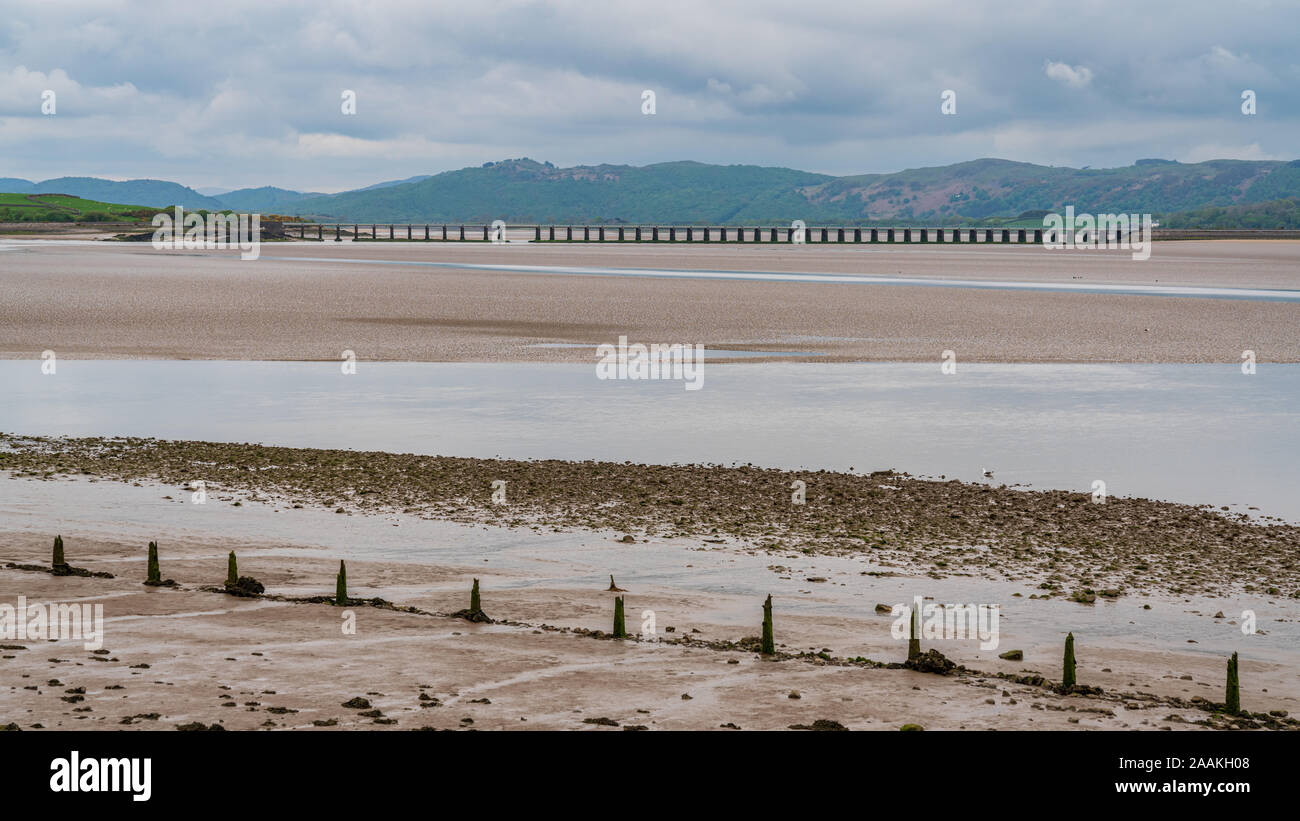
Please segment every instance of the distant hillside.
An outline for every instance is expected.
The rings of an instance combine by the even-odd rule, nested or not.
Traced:
[[[294,213],[360,221],[488,221],[502,219],[513,222],[620,221],[628,222],[670,220],[721,223],[767,219],[808,209],[808,201],[800,190],[830,181],[833,177],[781,168],[709,165],[693,162],[677,162],[638,167],[622,165],[582,166],[564,169],[527,159],[517,159],[439,174],[419,182],[303,200]]]
[[[1049,167],[992,159],[985,159],[943,167],[910,170],[892,174],[840,178],[808,194],[811,202],[832,207],[845,214],[864,214],[869,218],[913,219],[951,222],[953,217],[978,218],[1019,214],[1031,210],[1059,211],[1072,204],[1081,213],[1157,213],[1268,200],[1300,194],[1300,162],[1219,160],[1187,165],[1165,160],[1140,160],[1133,166],[1109,169],[1081,169]]]
[[[365,191],[389,187],[417,182],[428,179],[433,175],[416,175],[400,180],[386,181],[355,189],[357,191]]]
[[[292,206],[306,199],[324,196],[318,193],[306,193],[268,186],[257,188],[241,189],[225,193],[215,197],[225,208],[252,213],[289,213]]]
[[[157,209],[95,201],[59,194],[40,194],[0,193],[0,222],[146,222],[152,219]]]
[[[1300,229],[1300,198],[1289,198],[1260,203],[1250,203],[1221,207],[1217,206],[1181,212],[1163,216],[1160,220],[1161,226],[1167,228],[1211,229]]]
[[[1300,162],[1216,160],[1192,165],[1145,159],[1130,167],[1107,169],[1058,168],[993,159],[886,174],[834,177],[789,169],[676,162],[644,166],[605,165],[559,168],[525,158],[439,174],[419,182],[304,199],[285,209],[291,213],[339,221],[486,222],[496,219],[522,223],[609,222],[787,223],[797,218],[809,223],[967,222],[992,217],[1011,217],[1033,210],[1061,210],[1071,204],[1080,212],[1166,213],[1300,196]]]
[[[1156,158],[1113,169],[1076,169],[990,159],[889,173],[836,177],[784,168],[673,162],[645,166],[599,165],[564,168],[524,158],[374,185],[329,196],[265,186],[208,197],[177,183],[154,180],[115,181],[69,177],[35,183],[19,178],[0,179],[0,189],[20,193],[59,192],[92,200],[162,208],[178,204],[188,208],[286,214],[340,222],[417,222],[608,223],[787,224],[797,218],[813,224],[1002,224],[1034,212],[1059,211],[1072,204],[1078,212],[1177,214],[1197,212],[1185,219],[1213,219],[1218,227],[1253,227],[1229,221],[1290,221],[1285,204],[1256,210],[1247,207],[1300,197],[1300,162],[1217,160],[1188,165]]]
[[[63,177],[35,183],[19,180],[15,182],[27,183],[26,187],[13,184],[7,180],[0,180],[0,191],[19,193],[61,193],[89,200],[160,208],[179,204],[185,208],[219,210],[224,207],[219,200],[201,195],[192,189],[173,182],[146,179],[123,181],[116,181],[87,177]]]

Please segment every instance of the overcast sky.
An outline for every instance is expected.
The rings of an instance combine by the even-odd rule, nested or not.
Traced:
[[[1256,0],[1157,2],[1032,3],[910,0],[892,3],[659,0],[652,2],[368,2],[337,0],[182,3],[5,0],[0,22],[0,175],[39,179],[68,175],[170,179],[195,187],[275,186],[329,192],[522,155],[563,165],[691,160],[785,166],[832,174],[890,171],[991,156],[1046,164],[1105,167],[1153,156],[1191,162],[1214,158],[1293,159],[1300,157],[1300,3]],[[1257,93],[1257,115],[1241,113],[1244,89]],[[941,114],[941,93],[956,92],[956,115]],[[343,90],[356,92],[356,115],[341,113]],[[656,114],[642,114],[642,91],[655,91]],[[42,115],[42,92],[55,91],[55,115]]]

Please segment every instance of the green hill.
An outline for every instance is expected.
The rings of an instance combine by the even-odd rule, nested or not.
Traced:
[[[220,200],[202,195],[187,187],[168,181],[145,179],[118,181],[89,177],[63,177],[35,183],[15,178],[0,179],[0,190],[19,193],[60,194],[106,203],[123,203],[140,206],[180,205],[188,209],[220,210],[225,207]]]
[[[288,213],[291,207],[307,199],[323,196],[317,193],[305,193],[269,186],[257,188],[241,189],[224,193],[214,198],[221,203],[221,208],[253,213]]]
[[[496,219],[522,223],[786,223],[799,218],[810,224],[963,223],[991,218],[1010,218],[1034,210],[1059,211],[1072,204],[1079,213],[1167,213],[1300,196],[1300,162],[1219,160],[1194,164],[1142,159],[1132,166],[1109,169],[1076,169],[990,159],[882,174],[834,177],[789,169],[676,162],[644,166],[604,165],[561,168],[527,159],[516,159],[439,174],[419,182],[303,199],[288,206],[285,211],[326,220],[392,222],[490,221]]]
[[[59,194],[0,193],[0,222],[149,222],[158,209],[136,206],[102,202]]]
[[[690,162],[677,162],[638,167],[622,165],[582,166],[564,169],[527,159],[516,159],[439,174],[418,182],[307,199],[293,205],[292,213],[348,220],[434,222],[459,220],[485,222],[500,218],[511,222],[642,222],[670,220],[720,223],[764,219],[776,214],[790,214],[808,206],[801,189],[831,181],[832,177],[787,169],[750,166],[719,166]]]
[[[0,187],[22,194],[63,193],[101,204],[120,203],[162,208],[178,204],[187,208],[292,215],[337,222],[420,222],[603,223],[787,224],[798,218],[809,224],[957,224],[1012,225],[1042,220],[1034,212],[1061,211],[1071,204],[1080,213],[1153,213],[1168,227],[1294,227],[1294,200],[1300,197],[1300,162],[1217,160],[1188,165],[1159,159],[1138,160],[1133,166],[1107,169],[1076,169],[990,159],[889,173],[836,177],[784,168],[673,162],[645,166],[601,165],[562,168],[528,159],[513,159],[329,195],[307,193],[266,186],[207,197],[177,183],[154,180],[113,181],[91,178],[63,178],[36,183],[16,178],[0,179]],[[26,201],[10,200],[15,220],[32,211]],[[49,208],[53,215],[70,213],[67,209]]]

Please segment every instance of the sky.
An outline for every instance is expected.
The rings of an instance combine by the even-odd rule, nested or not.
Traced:
[[[1051,165],[1112,167],[1140,159],[1295,159],[1300,156],[1300,2],[1083,0],[1074,4],[924,0],[891,3],[742,0],[404,2],[224,0],[214,4],[6,0],[0,23],[0,176],[39,180],[62,176],[170,179],[195,188],[279,187],[328,192],[522,156],[563,166],[604,163],[637,165],[676,160],[789,167],[836,175],[892,171],[993,157]],[[1255,114],[1242,113],[1246,90],[1254,91]],[[343,113],[347,91],[355,93],[355,113]],[[654,91],[654,113],[644,113],[645,91]],[[956,113],[943,113],[946,90]]]

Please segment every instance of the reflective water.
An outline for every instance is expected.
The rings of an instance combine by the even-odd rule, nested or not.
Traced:
[[[1235,506],[1300,521],[1300,432],[1295,410],[1300,404],[1300,365],[1261,364],[1252,376],[1231,365],[960,365],[956,375],[942,375],[937,364],[772,363],[705,367],[703,390],[686,391],[683,382],[598,380],[593,366],[576,364],[358,363],[356,374],[344,375],[337,363],[192,361],[59,361],[56,375],[42,375],[39,361],[4,361],[0,363],[0,431],[38,435],[126,435],[485,457],[585,459],[666,463],[746,463],[794,469],[872,470],[890,467],[919,475],[1092,492],[1094,480],[1104,481],[1109,494]]]

